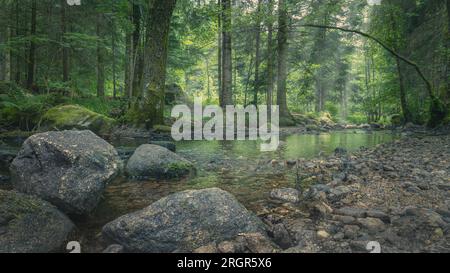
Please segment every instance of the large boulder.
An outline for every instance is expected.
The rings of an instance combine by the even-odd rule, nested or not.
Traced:
[[[63,131],[61,132],[50,132],[34,135],[25,141],[17,156],[13,161],[10,167],[13,185],[18,191],[37,196],[52,203],[65,212],[72,214],[85,214],[90,212],[96,207],[107,184],[118,175],[121,164],[116,149],[90,131]]]
[[[74,129],[79,130],[90,130],[99,135],[109,135],[111,132],[115,123],[115,120],[89,110],[83,107],[76,105],[63,105],[61,106],[57,106],[48,110],[43,116],[40,125],[43,130],[70,130]]]
[[[126,170],[128,176],[138,179],[149,179],[147,178],[156,179],[172,179],[185,177],[195,173],[195,169],[192,163],[180,156],[161,146],[149,144],[145,144],[137,148],[136,150],[127,163]]]
[[[191,252],[200,247],[214,242],[216,243],[232,239],[242,233],[264,233],[263,223],[253,214],[246,209],[229,193],[217,188],[210,189],[185,191],[174,194],[159,200],[143,210],[123,216],[104,226],[103,231],[104,236],[121,245],[129,252],[145,252],[149,253],[162,252]]]
[[[34,197],[14,192],[9,192],[0,190],[0,253],[45,253],[58,250],[66,241],[69,234],[74,227],[73,223],[62,213],[53,206],[47,202]]]

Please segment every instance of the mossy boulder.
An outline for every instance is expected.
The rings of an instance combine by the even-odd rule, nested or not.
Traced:
[[[90,130],[100,136],[110,134],[115,124],[115,120],[77,105],[64,105],[60,106],[57,106],[48,110],[43,116],[41,122],[41,128],[48,130],[56,129],[57,130],[70,130],[74,129],[81,130]]]
[[[196,170],[192,163],[180,156],[161,146],[149,144],[145,144],[137,148],[136,150],[128,162],[126,168],[126,172],[128,176],[138,180],[153,179],[172,179],[181,178],[195,174]]]
[[[67,238],[74,227],[74,225],[71,220],[49,203],[34,197],[11,191],[4,191],[0,190],[0,253],[44,253],[56,251],[66,242]]]

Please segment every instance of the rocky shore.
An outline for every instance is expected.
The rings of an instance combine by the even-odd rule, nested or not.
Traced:
[[[324,160],[300,161],[299,165],[304,181],[314,185],[300,193],[300,202],[291,203],[292,197],[278,197],[282,204],[268,210],[262,217],[265,223],[269,225],[273,239],[286,247],[284,252],[369,252],[366,248],[369,242],[379,242],[382,252],[450,252],[450,246],[450,135],[413,137],[381,145],[374,149],[348,155],[339,150],[335,155]]]

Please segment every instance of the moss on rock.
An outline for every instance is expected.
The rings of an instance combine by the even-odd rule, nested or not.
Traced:
[[[54,129],[63,130],[74,129],[83,130],[88,129],[99,135],[109,135],[115,123],[115,120],[100,114],[96,113],[78,105],[64,105],[52,108],[47,111],[42,118],[41,127],[48,129]]]

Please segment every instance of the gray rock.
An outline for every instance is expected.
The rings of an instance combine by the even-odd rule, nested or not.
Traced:
[[[448,227],[448,224],[443,220],[441,215],[434,211],[429,209],[411,207],[404,210],[400,217],[392,220],[392,225],[398,235],[402,238],[406,248],[421,248],[428,242],[438,241],[442,240],[440,233]]]
[[[146,144],[137,148],[133,155],[127,163],[126,169],[127,175],[134,178],[149,179],[147,178],[160,179],[170,179],[186,177],[195,173],[195,167],[189,161],[165,148],[160,146],[150,144]]]
[[[340,215],[351,216],[357,218],[363,218],[367,216],[367,211],[364,209],[357,208],[351,207],[345,207],[338,209],[334,210],[334,213]]]
[[[286,249],[293,246],[293,240],[291,237],[284,224],[280,223],[275,225],[272,230],[275,243],[281,247],[281,248]]]
[[[377,218],[381,220],[385,223],[390,223],[390,216],[383,212],[378,210],[369,210],[366,212],[367,216],[368,217]]]
[[[251,253],[275,253],[279,251],[279,249],[266,235],[259,232],[254,233],[243,233],[239,234],[235,241],[236,241],[238,245],[242,245],[244,249]]]
[[[149,144],[160,146],[165,148],[175,153],[176,151],[176,144],[174,142],[166,141],[151,141]]]
[[[264,232],[264,227],[261,221],[253,214],[248,211],[229,193],[217,188],[180,192],[161,199],[143,210],[120,217],[104,226],[103,231],[105,237],[124,246],[127,251],[134,252],[190,252],[200,247],[215,242],[221,242],[235,238],[240,233]]]
[[[373,218],[367,217],[369,218],[361,218],[357,220],[358,224],[362,227],[366,229],[372,234],[378,233],[384,231],[386,227],[384,223],[384,222],[377,218]]]
[[[45,253],[58,250],[66,241],[67,237],[74,227],[73,223],[62,213],[49,203],[40,199],[15,192],[4,191],[0,190],[0,217],[1,221],[0,226],[0,253]]]
[[[352,239],[356,238],[358,235],[359,230],[360,232],[360,227],[355,225],[345,225],[343,230],[345,237],[345,238]]]
[[[17,156],[12,163],[10,168],[14,187],[21,192],[34,195],[50,202],[66,213],[75,214],[85,214],[90,212],[96,207],[107,184],[119,174],[121,163],[115,148],[90,131],[62,131],[60,132],[50,132],[34,135],[26,140]]]
[[[341,215],[333,215],[333,218],[331,218],[335,221],[342,222],[344,224],[353,224],[357,221],[356,220],[355,218],[351,216]]]
[[[328,196],[328,199],[335,202],[340,200],[345,197],[350,193],[353,191],[347,186],[339,186],[335,188],[333,188],[331,189]]]
[[[320,184],[315,184],[317,185],[313,185],[311,188],[316,190],[320,192],[322,192],[329,193],[331,189],[328,185]]]
[[[275,189],[271,191],[270,196],[271,198],[285,202],[288,202],[295,203],[299,202],[299,197],[300,193],[298,190],[290,188],[281,188],[279,189]]]
[[[116,244],[114,244],[109,246],[101,253],[107,253],[111,254],[124,253],[124,249],[123,246]]]

